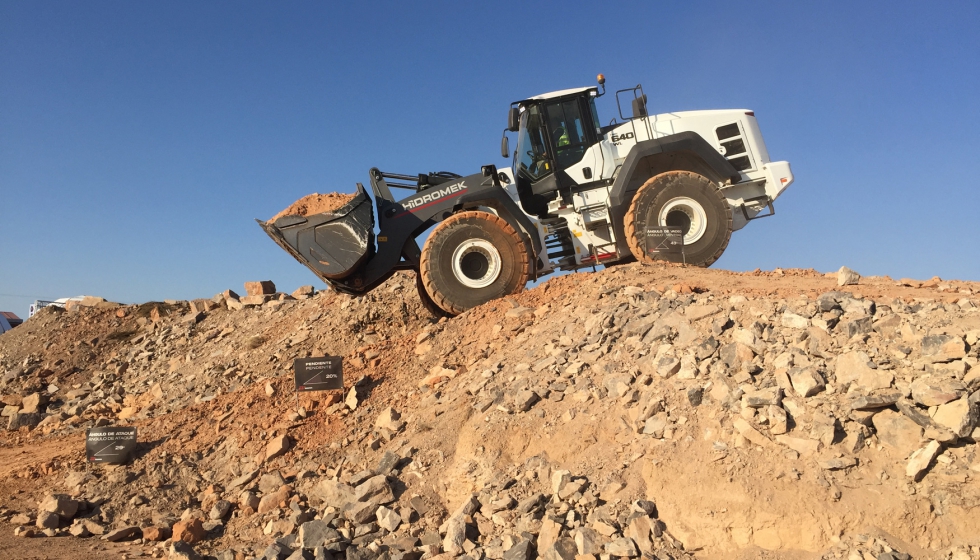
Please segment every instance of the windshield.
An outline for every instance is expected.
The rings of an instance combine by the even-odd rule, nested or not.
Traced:
[[[539,107],[535,105],[522,113],[520,124],[520,134],[517,149],[518,163],[516,172],[522,174],[534,182],[549,174],[552,170],[548,158],[545,141],[544,121]]]

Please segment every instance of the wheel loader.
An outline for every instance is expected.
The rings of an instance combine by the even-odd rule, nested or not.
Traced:
[[[753,220],[774,215],[773,202],[794,180],[788,161],[771,162],[753,111],[743,109],[688,111],[649,115],[642,85],[615,92],[619,116],[603,126],[596,109],[596,99],[606,93],[604,76],[599,75],[597,86],[560,90],[511,103],[501,145],[502,156],[512,160],[510,169],[484,165],[479,173],[463,176],[448,171],[408,175],[369,170],[371,192],[358,182],[353,200],[334,211],[306,216],[288,215],[260,225],[272,239],[336,291],[357,295],[373,290],[398,270],[415,270],[420,298],[433,313],[452,316],[491,300],[522,291],[527,283],[553,272],[629,262],[666,260],[708,267],[724,253],[732,233]],[[672,231],[682,250],[660,252],[648,249],[648,240]],[[517,134],[516,151],[510,153],[508,132]],[[436,226],[420,248],[418,237]],[[408,196],[395,197],[391,189],[409,190]],[[624,117],[623,106],[628,103],[631,113]]]

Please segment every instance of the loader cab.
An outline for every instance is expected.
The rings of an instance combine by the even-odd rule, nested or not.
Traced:
[[[517,147],[514,157],[514,172],[518,194],[525,212],[543,217],[547,214],[548,202],[560,196],[567,200],[571,199],[571,190],[578,184],[564,171],[582,160],[587,150],[602,139],[595,104],[597,88],[591,87],[555,92],[516,102],[520,114]]]

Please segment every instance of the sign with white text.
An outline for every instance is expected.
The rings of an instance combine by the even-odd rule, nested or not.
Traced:
[[[128,462],[136,448],[137,442],[137,429],[133,427],[101,427],[87,430],[86,435],[86,453],[89,462],[98,462],[110,464],[122,464]]]
[[[296,392],[317,391],[336,389],[343,389],[342,357],[323,356],[325,357],[302,358],[294,360],[294,371]]]
[[[647,255],[654,259],[662,258],[666,255],[671,254],[682,254],[684,247],[684,235],[681,228],[666,226],[653,226],[646,228],[645,232],[646,250]]]

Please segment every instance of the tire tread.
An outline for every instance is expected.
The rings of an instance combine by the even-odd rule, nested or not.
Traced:
[[[519,282],[520,288],[512,293],[518,293],[523,290],[530,276],[530,265],[526,247],[518,234],[506,220],[492,213],[481,211],[463,211],[453,215],[439,224],[431,233],[430,239],[438,237],[441,231],[447,230],[462,221],[471,218],[482,219],[497,227],[510,238],[515,246],[521,248],[518,252],[520,259],[518,266],[523,281]],[[425,289],[435,304],[447,313],[454,316],[462,313],[468,309],[459,306],[437,290],[432,277],[432,270],[429,264],[438,256],[433,254],[432,244],[427,242],[423,248],[420,266],[420,273]]]
[[[636,259],[642,263],[651,264],[658,262],[646,255],[640,239],[636,234],[636,221],[635,217],[638,201],[643,193],[648,190],[661,188],[665,182],[675,181],[683,177],[687,177],[710,185],[709,191],[721,202],[726,214],[727,222],[726,227],[728,234],[723,244],[707,259],[697,264],[697,266],[708,267],[719,259],[726,249],[731,237],[733,222],[731,208],[725,196],[715,184],[705,177],[694,172],[677,170],[664,172],[648,179],[636,192],[624,219],[624,233],[631,252]]]

